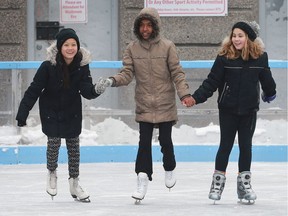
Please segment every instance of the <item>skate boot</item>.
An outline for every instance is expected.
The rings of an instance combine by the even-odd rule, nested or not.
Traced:
[[[224,189],[225,184],[226,180],[226,178],[223,172],[217,171],[215,171],[213,175],[213,179],[210,190],[208,198],[214,200],[214,205],[216,201],[221,199],[221,195]]]
[[[89,195],[87,192],[83,190],[81,186],[79,184],[79,179],[78,177],[76,178],[69,178],[68,181],[69,179],[70,190],[71,196],[76,200],[83,202],[90,202]]]
[[[133,198],[137,201],[134,203],[136,203],[142,200],[145,196],[147,192],[148,184],[149,180],[147,174],[142,172],[140,172],[137,177],[137,190],[132,194],[132,198]]]
[[[52,201],[53,199],[53,197],[57,195],[57,174],[56,170],[52,171],[48,170],[47,178],[47,182],[46,191],[50,196],[51,194]]]
[[[176,178],[175,171],[165,171],[165,184],[168,189],[169,187],[169,191],[176,183]]]
[[[242,201],[242,199],[249,201],[247,202],[253,204],[255,201],[257,197],[255,193],[252,188],[251,183],[250,185],[251,179],[251,172],[249,171],[244,171],[240,173],[239,172],[237,179],[237,191],[238,197],[240,200],[241,203]]]

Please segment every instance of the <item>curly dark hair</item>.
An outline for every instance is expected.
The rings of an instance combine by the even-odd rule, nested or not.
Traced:
[[[141,40],[143,39],[141,35],[139,29],[140,31],[140,26],[141,22],[143,19],[147,19],[151,21],[153,30],[151,35],[151,39],[152,39],[156,38],[159,34],[160,28],[159,29],[159,24],[156,18],[152,16],[149,14],[141,14],[135,19],[134,24],[133,32],[138,39]]]

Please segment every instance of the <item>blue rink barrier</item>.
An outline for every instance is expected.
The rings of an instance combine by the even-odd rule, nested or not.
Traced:
[[[113,162],[134,162],[136,157],[138,146],[136,145],[118,145],[114,146],[110,145],[108,146],[83,146],[80,148],[81,154],[81,163],[90,163]],[[46,146],[29,146],[1,147],[0,145],[0,164],[41,164],[46,163]],[[214,161],[218,147],[218,145],[175,145],[174,148],[177,162],[214,162]],[[258,162],[287,162],[287,145],[271,145],[267,146],[259,145],[255,145],[253,148],[253,161]],[[160,151],[160,146],[156,146],[152,145],[153,162],[162,162],[162,154]],[[66,146],[61,146],[59,153],[59,163],[67,163],[67,153]],[[233,146],[229,161],[238,161],[238,157],[239,153],[238,146]]]
[[[1,62],[0,60],[0,70],[3,69],[38,69],[42,62],[43,61],[5,61]],[[180,61],[181,64],[183,68],[187,69],[188,68],[211,68],[214,62],[214,60],[195,60],[193,61]],[[109,68],[114,69],[118,69],[122,67],[122,61],[93,61],[89,64],[90,68],[107,69]],[[286,60],[269,60],[269,66],[272,68],[287,68],[288,66],[288,61]]]

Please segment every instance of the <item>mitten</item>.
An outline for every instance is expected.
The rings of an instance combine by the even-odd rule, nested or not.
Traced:
[[[114,81],[112,78],[107,78],[105,81],[106,87],[111,87],[113,85]]]
[[[276,94],[272,96],[266,96],[264,92],[262,92],[261,97],[264,103],[265,102],[270,103],[272,101],[276,98]]]
[[[105,90],[107,86],[106,82],[105,84],[106,79],[104,79],[101,77],[100,77],[94,87],[95,88],[95,92],[100,95],[100,94],[104,93]]]

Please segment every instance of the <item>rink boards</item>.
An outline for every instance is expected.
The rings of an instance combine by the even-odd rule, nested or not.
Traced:
[[[120,162],[134,162],[136,157],[138,146],[136,145],[107,145],[103,146],[82,146],[80,149],[81,153],[81,157],[80,159],[82,163]],[[46,146],[0,146],[0,164],[39,164],[46,163]],[[174,148],[177,162],[210,162],[214,161],[218,146],[216,145],[175,145]],[[287,162],[287,145],[256,145],[252,147],[253,155],[253,161],[262,162]],[[162,154],[159,146],[152,146],[153,161],[162,161]],[[67,153],[66,146],[61,146],[59,154],[59,163],[67,163]],[[237,145],[235,145],[232,150],[229,160],[232,161],[238,161],[239,150]]]

